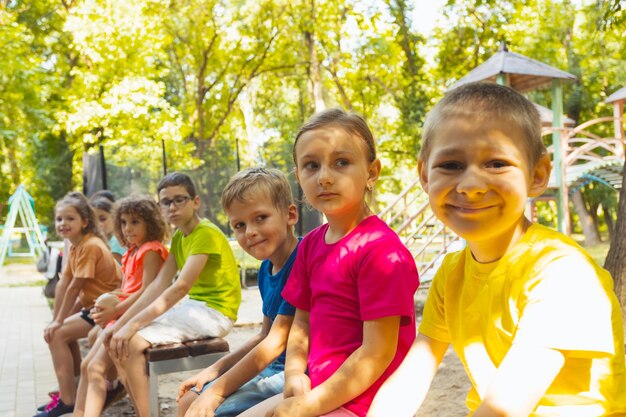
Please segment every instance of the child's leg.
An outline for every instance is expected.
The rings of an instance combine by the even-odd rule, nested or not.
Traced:
[[[109,369],[113,367],[113,362],[109,356],[105,348],[101,345],[88,366],[88,384],[86,396],[85,412],[85,416],[99,417],[104,407],[107,393],[105,377]]]
[[[66,319],[62,326],[55,331],[50,341],[49,346],[59,386],[60,396],[63,403],[69,405],[74,404],[76,392],[75,369],[75,360],[71,345],[81,338],[87,335],[92,326],[76,314]]]
[[[140,336],[136,334],[130,339],[128,348],[129,356],[122,359],[112,358],[121,379],[134,405],[136,413],[138,417],[149,417],[150,412],[149,391],[147,369],[147,364],[145,359],[144,352],[151,344]]]
[[[243,413],[238,416],[243,417],[265,417],[267,412],[272,410],[277,407],[279,403],[283,400],[283,394],[279,394],[260,403],[254,407],[249,409]]]
[[[73,416],[78,417],[83,417],[85,410],[85,405],[89,381],[88,374],[89,365],[92,361],[100,349],[104,350],[102,338],[98,337],[93,343],[92,347],[82,361],[80,366],[81,372],[77,391],[74,411]]]
[[[342,407],[338,409],[319,417],[358,417],[356,414]]]
[[[183,417],[193,402],[198,398],[199,394],[194,391],[189,390],[179,401],[178,404],[178,417]]]

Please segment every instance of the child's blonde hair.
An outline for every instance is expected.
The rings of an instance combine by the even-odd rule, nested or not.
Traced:
[[[227,212],[234,201],[245,202],[255,195],[261,195],[270,196],[272,202],[276,208],[284,212],[288,211],[288,207],[294,203],[291,187],[287,179],[283,173],[276,169],[256,167],[244,169],[233,176],[229,181],[222,193],[221,201],[223,209]]]
[[[542,139],[540,117],[536,108],[528,99],[509,87],[487,82],[477,82],[463,85],[455,89],[438,102],[428,114],[424,123],[423,138],[419,157],[422,161],[428,159],[432,143],[440,125],[453,118],[470,116],[474,118],[476,124],[488,118],[495,117],[504,119],[512,123],[522,130],[525,142],[529,164],[532,168],[547,151]]]
[[[96,218],[94,210],[85,196],[79,192],[69,192],[60,200],[55,204],[55,212],[62,206],[66,206],[73,207],[78,213],[82,220],[87,220],[87,225],[81,230],[83,234],[92,233],[104,241],[108,245],[107,241],[97,227]]]
[[[367,123],[363,117],[353,112],[347,112],[339,108],[332,108],[316,113],[307,121],[303,124],[297,133],[293,147],[293,155],[294,163],[297,168],[296,149],[296,145],[300,137],[306,132],[330,126],[337,126],[352,135],[360,137],[366,145],[367,151],[367,158],[370,163],[376,160],[376,147],[373,135]]]
[[[168,231],[167,225],[157,204],[153,199],[147,196],[129,196],[118,201],[114,217],[114,232],[119,242],[124,246],[129,246],[129,242],[125,238],[122,231],[121,216],[124,214],[135,216],[140,218],[146,223],[146,241],[157,241],[161,242],[166,238]]]

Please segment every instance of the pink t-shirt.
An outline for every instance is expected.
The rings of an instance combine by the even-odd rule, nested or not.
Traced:
[[[296,308],[310,312],[310,347],[308,361],[308,372],[313,387],[320,385],[330,377],[356,349],[362,345],[364,321],[391,316],[402,316],[396,354],[390,365],[376,382],[362,394],[343,406],[359,416],[365,416],[376,393],[382,384],[397,368],[404,358],[415,338],[416,332],[414,308],[414,294],[419,284],[416,266],[412,255],[390,228],[376,216],[370,216],[364,220],[349,234],[334,244],[326,244],[324,240],[328,225],[322,225],[308,234],[302,241],[290,276],[283,292],[284,298]]]
[[[135,251],[135,246],[129,248],[122,257],[122,267],[124,275],[124,279],[121,288],[121,292],[126,295],[121,295],[120,299],[125,299],[129,295],[141,289],[143,277],[143,267],[144,257],[147,252],[152,251],[157,252],[164,262],[168,255],[168,251],[161,242],[155,241],[149,241],[142,245]]]

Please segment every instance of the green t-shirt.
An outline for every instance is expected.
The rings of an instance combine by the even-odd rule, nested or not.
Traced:
[[[175,257],[178,269],[182,269],[188,257],[197,254],[207,254],[209,259],[188,293],[191,299],[205,302],[208,306],[220,312],[234,321],[237,319],[237,314],[241,301],[241,290],[238,269],[232,250],[225,236],[220,229],[207,219],[202,219],[190,234],[185,237],[179,229],[174,233],[171,246],[171,252]]]

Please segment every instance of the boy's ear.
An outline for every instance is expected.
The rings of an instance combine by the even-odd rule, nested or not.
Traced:
[[[424,160],[420,159],[418,161],[418,173],[421,185],[423,189],[427,194],[428,192],[428,183],[427,168],[427,164]]]
[[[298,219],[299,219],[297,206],[294,204],[290,204],[287,209],[287,222],[290,227],[294,226],[298,221]]]
[[[538,161],[535,166],[531,175],[531,180],[529,192],[529,197],[536,197],[541,195],[546,189],[548,185],[550,177],[551,167],[551,163],[549,155],[545,154]]]

